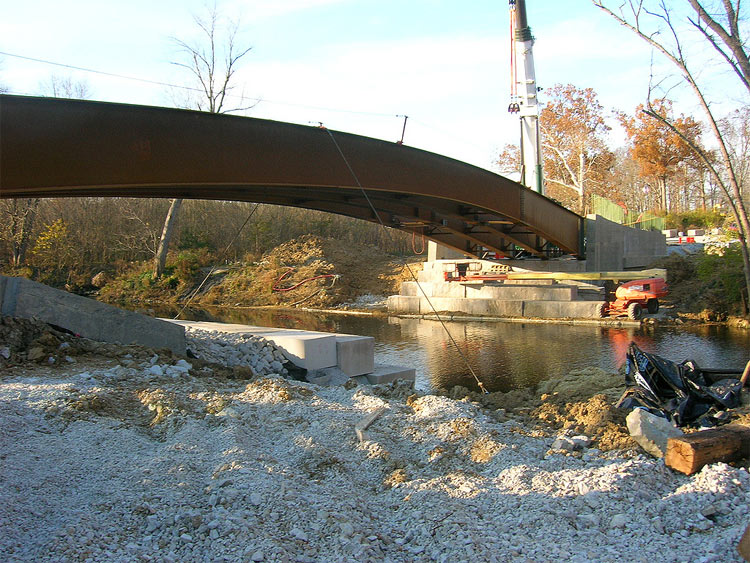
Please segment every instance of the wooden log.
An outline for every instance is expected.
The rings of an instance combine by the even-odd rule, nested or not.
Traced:
[[[696,472],[709,463],[734,461],[750,456],[750,427],[739,425],[728,425],[723,427],[701,431],[674,438],[669,438],[665,458],[665,464],[670,467],[685,474],[690,475]]]
[[[737,549],[739,553],[745,561],[750,561],[750,526],[748,526],[745,531],[738,544]]]
[[[750,377],[750,361],[748,361],[740,378],[743,387],[747,387],[748,380]]]

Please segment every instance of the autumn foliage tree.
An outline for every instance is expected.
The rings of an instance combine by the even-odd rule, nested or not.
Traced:
[[[638,106],[634,116],[620,114],[620,120],[630,141],[630,156],[637,163],[641,177],[652,180],[657,196],[658,207],[668,212],[672,210],[668,187],[670,180],[676,176],[681,166],[697,160],[695,153],[685,139],[689,139],[692,143],[699,144],[702,125],[692,118],[682,115],[678,117],[673,116],[672,101],[664,98],[651,101],[651,107],[657,112],[668,117],[678,132],[646,113],[646,107],[642,104]]]
[[[606,135],[610,129],[605,120],[604,111],[593,89],[557,84],[545,92],[550,99],[540,114],[546,190],[548,195],[580,213],[587,212],[587,197],[593,192],[605,193],[609,182],[609,172],[614,162],[614,156],[607,144]]]

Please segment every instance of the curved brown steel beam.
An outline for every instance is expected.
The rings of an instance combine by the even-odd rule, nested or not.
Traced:
[[[478,213],[492,221],[509,222],[522,232],[496,228],[485,241],[491,243],[501,236],[540,255],[551,244],[569,253],[583,256],[580,239],[582,217],[506,178],[456,160],[393,143],[324,129],[258,119],[161,108],[85,101],[0,95],[0,197],[119,196],[224,199],[275,203],[304,207],[304,201],[332,200],[346,214],[360,207],[363,187],[378,211],[367,219],[377,221],[377,213],[395,215],[407,205],[419,210],[411,215],[433,230],[432,239],[442,241],[447,234],[438,232],[449,219],[451,241],[463,239],[467,248],[483,242],[470,218]],[[409,231],[414,225],[392,224]]]

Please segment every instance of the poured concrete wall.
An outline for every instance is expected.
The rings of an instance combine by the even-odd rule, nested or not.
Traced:
[[[586,221],[586,271],[605,271],[635,269],[639,269],[647,267],[657,260],[667,255],[666,238],[660,231],[644,231],[620,225],[597,215],[588,215]]]
[[[36,318],[42,321],[59,326],[89,339],[105,342],[125,344],[136,344],[154,348],[167,348],[180,355],[184,355],[186,351],[185,332],[183,327],[140,314],[127,311],[84,297],[63,291],[23,278],[0,276],[0,313],[5,316],[11,316],[23,318]]]
[[[585,222],[586,234],[586,260],[577,260],[568,258],[561,260],[554,259],[550,260],[531,259],[519,260],[503,260],[502,263],[513,267],[537,271],[576,272],[615,271],[646,268],[655,261],[667,255],[666,237],[661,232],[640,230],[618,224],[597,215],[588,215]],[[428,260],[447,259],[455,260],[464,257],[460,252],[430,242]]]

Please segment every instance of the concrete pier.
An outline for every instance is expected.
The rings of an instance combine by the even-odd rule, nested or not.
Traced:
[[[445,281],[445,269],[456,263],[482,264],[482,271],[492,272],[498,263],[475,260],[436,260],[425,264],[418,276],[419,282],[402,282],[400,295],[388,297],[387,305],[390,313],[400,314],[428,315],[437,312],[462,313],[475,316],[560,319],[565,318],[599,318],[605,299],[603,289],[593,284],[570,281],[557,283],[552,280],[462,281]]]

